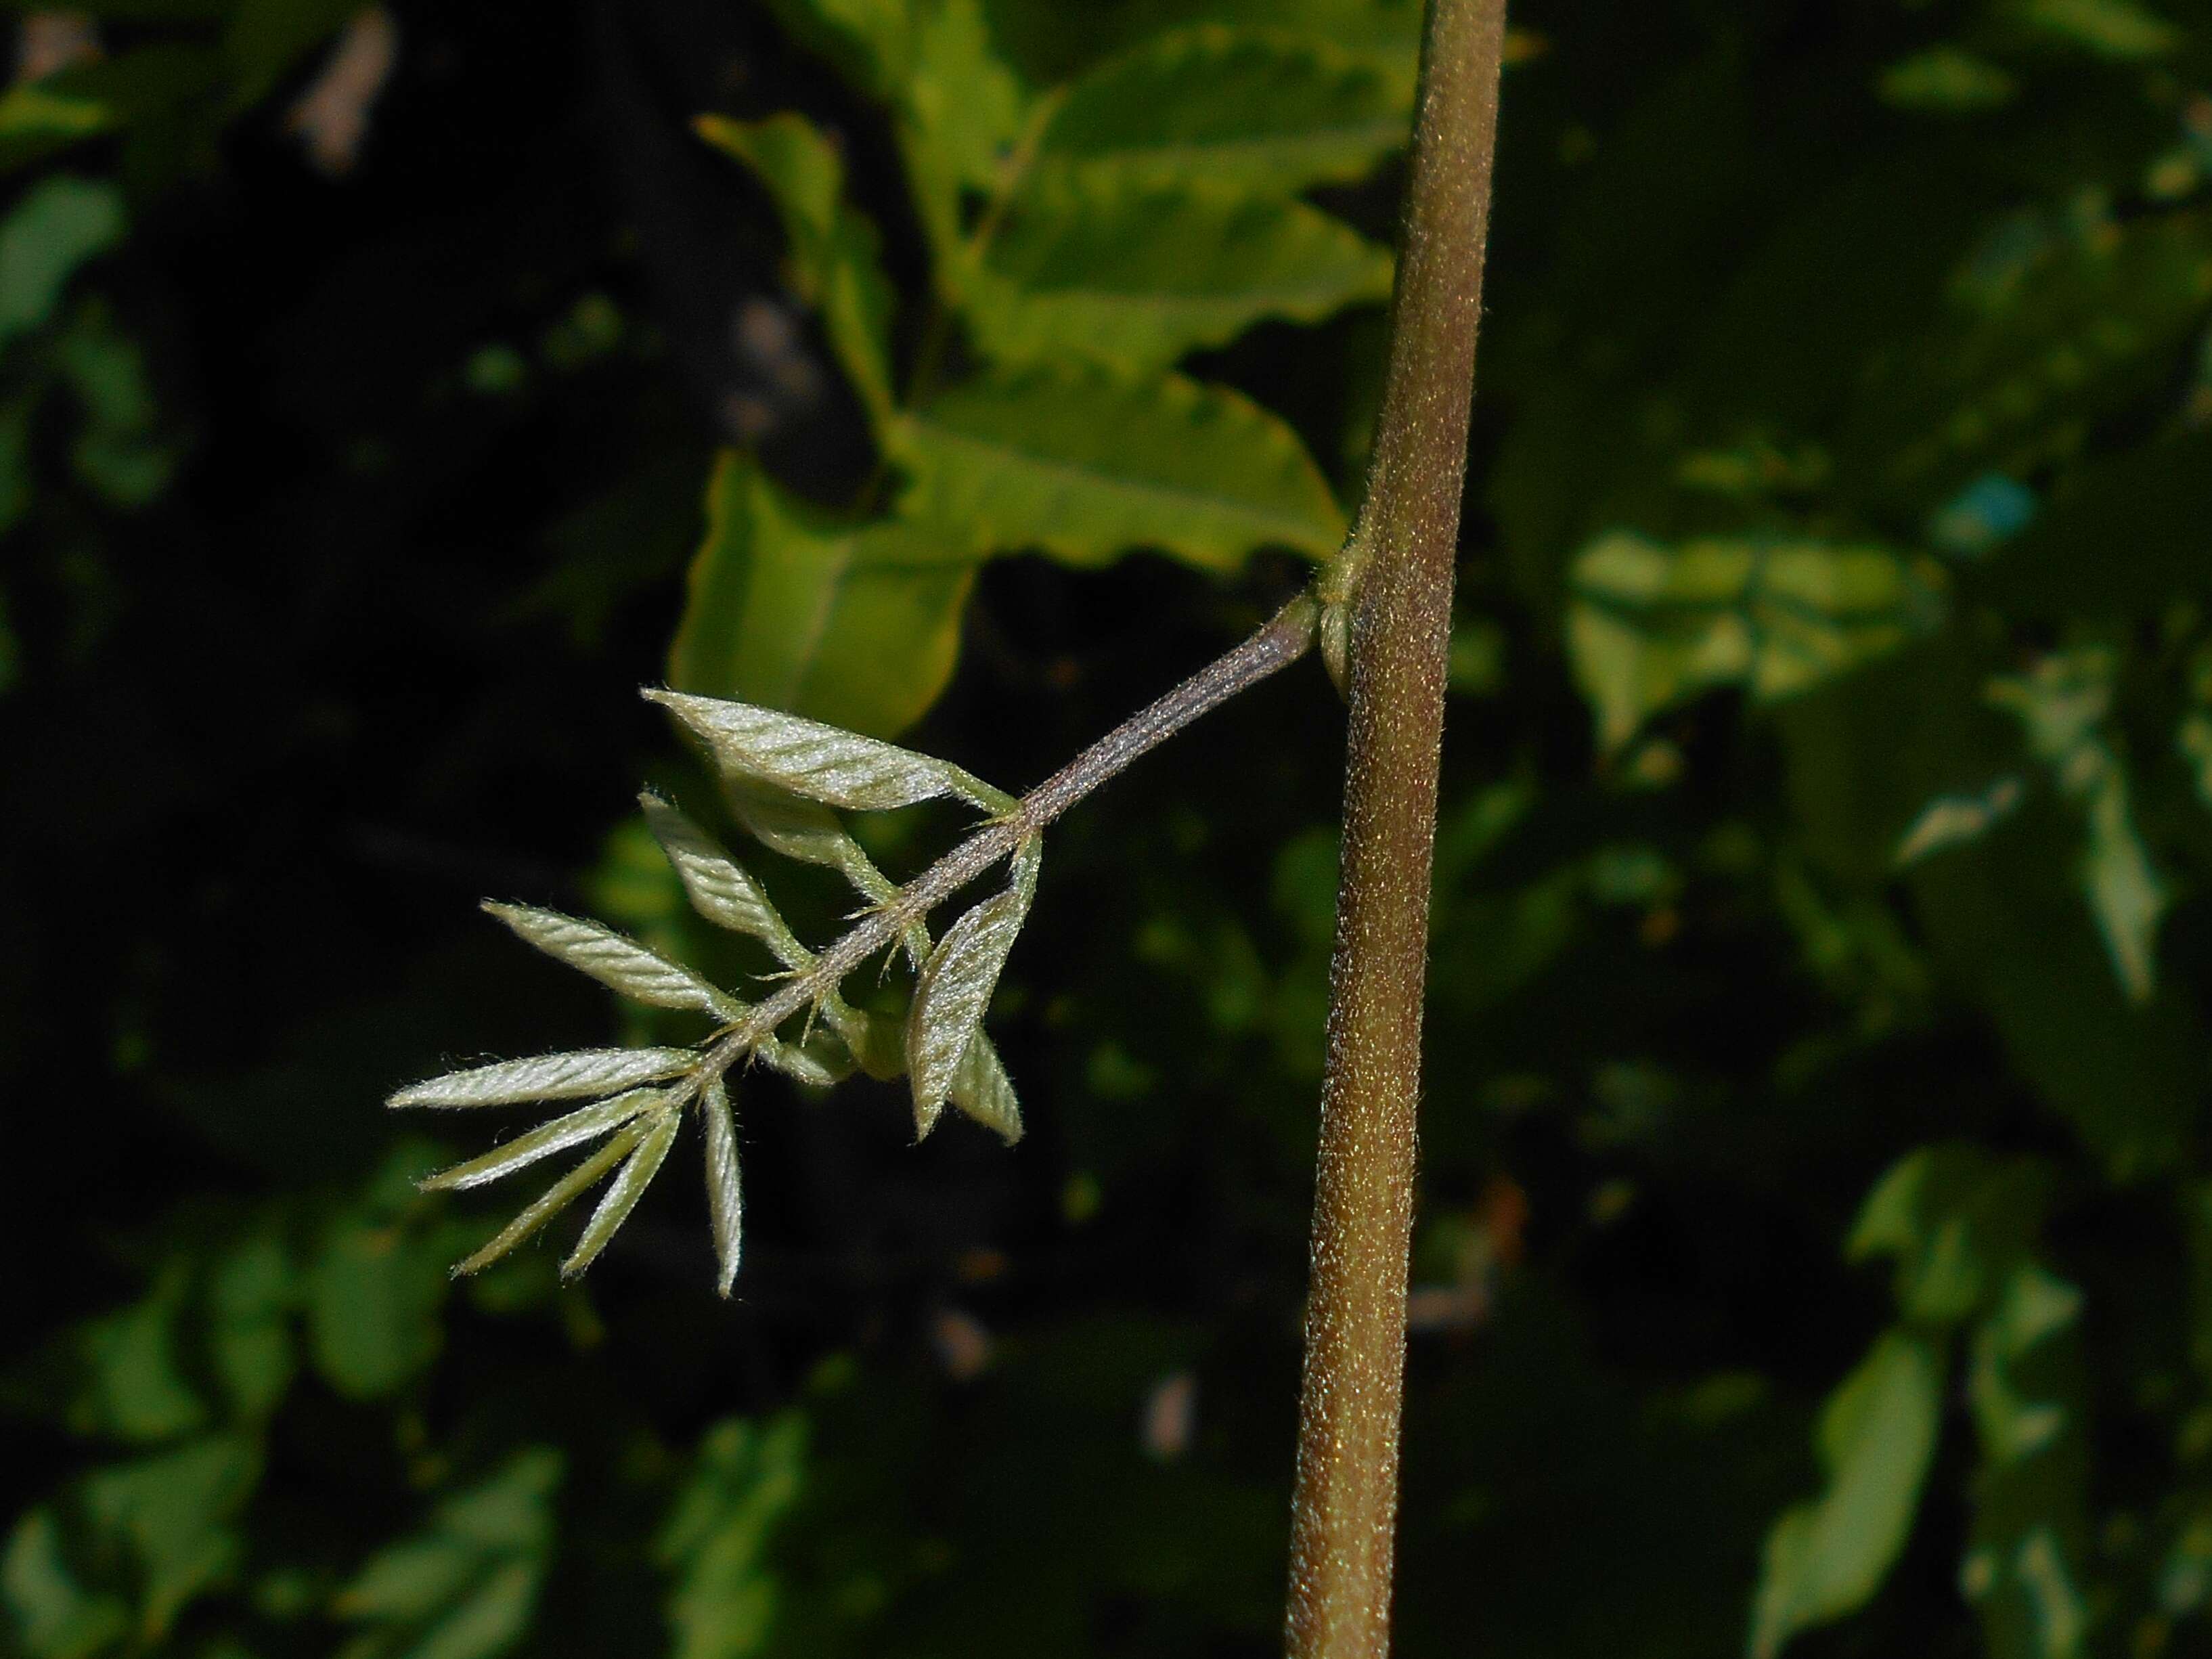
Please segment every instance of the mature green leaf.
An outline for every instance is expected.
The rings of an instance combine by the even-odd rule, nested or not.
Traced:
[[[787,278],[795,293],[820,314],[839,361],[866,406],[879,420],[888,414],[893,399],[889,334],[896,296],[881,267],[880,240],[872,224],[843,199],[843,161],[831,143],[804,117],[786,112],[754,124],[704,116],[696,125],[702,136],[750,167],[770,190],[782,217],[788,252]]]
[[[806,1440],[805,1419],[788,1413],[762,1426],[734,1418],[713,1427],[702,1438],[690,1476],[678,1495],[655,1545],[656,1558],[674,1579],[667,1615],[675,1635],[673,1659],[738,1659],[763,1651],[777,1603],[777,1583],[767,1561],[767,1547],[777,1523],[801,1496]]]
[[[1008,810],[1012,799],[951,763],[775,708],[650,689],[643,695],[670,710],[703,742],[724,775],[749,785],[764,785],[828,805],[850,811],[887,811],[933,799],[958,798],[992,812]]]
[[[55,313],[68,282],[82,265],[119,243],[127,228],[122,193],[112,184],[63,174],[46,179],[22,197],[0,222],[0,347],[48,321]]]
[[[737,1018],[742,1006],[689,970],[662,957],[599,923],[538,908],[486,902],[482,907],[527,941],[626,996],[650,1006],[697,1012],[725,1019]]]
[[[1051,369],[976,378],[906,417],[898,429],[898,452],[915,476],[908,506],[921,517],[967,523],[985,544],[1010,550],[1036,547],[1075,563],[1101,563],[1133,547],[1155,547],[1206,568],[1231,570],[1255,548],[1278,545],[1322,558],[1341,544],[1345,523],[1326,483],[1293,433],[1277,417],[1236,393],[1172,375],[1131,381],[1100,370]]]
[[[696,1061],[696,1054],[690,1049],[647,1048],[578,1051],[489,1064],[453,1073],[398,1091],[386,1103],[392,1107],[469,1108],[599,1096],[678,1075]]]
[[[1070,85],[1042,129],[1038,164],[1103,172],[1125,185],[1179,185],[1195,179],[1229,181],[1251,194],[1292,194],[1316,184],[1358,178],[1407,141],[1410,115],[1395,77],[1319,39],[1272,30],[1202,25],[1163,35],[1097,64]]]
[[[1007,889],[978,903],[954,923],[928,957],[919,975],[907,1024],[905,1048],[918,1135],[927,1135],[945,1104],[965,1054],[975,1039],[1007,957],[1025,921],[1034,896],[1039,867],[1039,839],[1033,836],[1015,856],[1012,876]]]
[[[1024,120],[1023,89],[993,48],[981,0],[775,0],[775,9],[789,27],[893,109],[925,228],[942,260],[957,259],[962,241],[958,196],[963,188],[989,190],[998,184],[1005,156]]]
[[[707,534],[690,567],[686,608],[670,653],[670,681],[678,690],[787,709],[855,732],[890,736],[914,723],[944,690],[958,655],[961,618],[979,561],[988,548],[973,526],[952,520],[843,522],[788,496],[744,455],[726,451],[708,486]]]
[[[1943,1355],[1929,1340],[1901,1328],[1886,1334],[1831,1398],[1820,1418],[1817,1445],[1828,1484],[1819,1500],[1790,1510],[1777,1522],[1766,1543],[1749,1638],[1751,1659],[1771,1659],[1797,1633],[1855,1611],[1873,1595],[1905,1542],[1935,1449],[1942,1407]]]
[[[489,1480],[441,1500],[422,1531],[378,1551],[338,1595],[334,1610],[347,1621],[368,1627],[340,1650],[341,1659],[487,1659],[512,1649],[526,1632],[551,1553],[554,1524],[551,1498],[562,1479],[562,1456],[549,1447],[520,1451]]]
[[[1601,742],[1610,750],[1628,741],[1651,714],[1717,685],[1741,685],[1762,701],[1792,696],[1900,646],[1941,619],[1941,590],[1933,570],[1887,549],[1791,540],[1707,538],[1668,547],[1628,532],[1613,532],[1588,545],[1576,560],[1568,635],[1577,678],[1596,712]]]
[[[608,1244],[635,1209],[666,1157],[682,1122],[682,1112],[665,1107],[647,1118],[644,1134],[608,1188],[568,1257],[562,1263],[562,1277],[573,1279],[584,1272]]]
[[[705,1134],[705,1176],[710,1222],[716,1254],[718,1295],[730,1297],[740,1261],[742,1238],[742,1199],[738,1152],[733,1114],[724,1079],[717,1076],[708,1080],[700,1102]]]
[[[1151,189],[1132,189],[1114,179],[1080,174],[1042,178],[1019,196],[965,295],[965,314],[979,347],[1000,363],[1019,367],[1089,356],[1131,374],[1162,368],[1194,349],[1221,345],[1265,318],[1313,323],[1354,303],[1382,301],[1391,289],[1391,258],[1340,222],[1295,200],[1255,198],[1240,186],[1193,180]]]

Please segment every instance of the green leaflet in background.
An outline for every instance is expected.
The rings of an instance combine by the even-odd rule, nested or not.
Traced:
[[[1856,1609],[1874,1594],[1906,1540],[1934,1451],[1941,1415],[1944,1355],[1936,1341],[1900,1327],[1885,1334],[1832,1396],[1821,1414],[1817,1443],[1827,1484],[1820,1499],[1787,1511],[1768,1536],[1747,1646],[1753,1659],[1771,1659],[1797,1633]]]
[[[774,0],[775,9],[787,27],[891,108],[924,227],[940,262],[956,259],[963,240],[960,195],[963,189],[994,191],[1025,118],[1024,94],[1018,80],[994,50],[981,0]]]
[[[1936,624],[1943,612],[1940,578],[1931,567],[1886,549],[1774,538],[1707,538],[1668,546],[1621,531],[1598,538],[1578,555],[1572,573],[1574,601],[1566,628],[1577,677],[1596,713],[1601,744],[1612,750],[1628,741],[1650,714],[1711,688],[1741,684],[1762,702],[1796,694],[1900,646]]]
[[[126,216],[121,192],[112,184],[59,173],[33,186],[0,222],[0,347],[50,320],[69,281],[81,265],[118,244],[126,232]]]
[[[740,1659],[763,1650],[777,1605],[777,1585],[766,1558],[775,1524],[800,1496],[805,1472],[806,1421],[793,1412],[762,1425],[733,1419],[711,1428],[701,1442],[690,1476],[676,1497],[655,1546],[656,1559],[675,1580],[668,1602],[668,1620],[675,1635],[672,1659]]]
[[[1195,182],[1134,191],[1093,176],[1042,179],[1016,198],[1003,229],[967,285],[964,312],[979,347],[1000,363],[1015,366],[1090,356],[1130,373],[1164,368],[1194,349],[1222,345],[1263,318],[1312,323],[1353,304],[1388,299],[1392,270],[1390,256],[1340,222],[1297,201],[1255,197],[1237,187]]]
[[[378,1551],[337,1596],[333,1609],[343,1620],[368,1627],[340,1650],[340,1659],[489,1659],[512,1648],[526,1632],[550,1561],[554,1535],[553,1494],[562,1480],[563,1459],[553,1448],[537,1447],[518,1453],[486,1481],[443,1499],[422,1531]]]
[[[843,200],[843,165],[838,152],[811,124],[795,113],[781,113],[750,124],[702,116],[696,125],[701,136],[747,165],[770,190],[782,219],[788,246],[787,280],[794,294],[819,313],[833,349],[870,413],[878,422],[888,416],[893,398],[889,333],[896,297],[881,268],[879,239],[872,223]]]
[[[2046,1167],[2031,1159],[2000,1159],[1969,1144],[1918,1149],[1887,1171],[1867,1198],[1849,1243],[1850,1256],[1894,1258],[1896,1298],[1904,1322],[1887,1334],[1832,1399],[1822,1418],[1820,1445],[1832,1482],[1820,1503],[1791,1510],[1775,1527],[1754,1612],[1753,1654],[1773,1655],[1797,1632],[1853,1611],[1871,1598],[1901,1547],[1935,1443],[1947,1334],[1972,1322],[1967,1384],[1982,1458],[1973,1485],[1974,1522],[1960,1576],[1962,1591],[1980,1609],[1994,1659],[2072,1659],[2087,1632],[2085,1413],[2075,1328],[2082,1297],[2032,1259],[2052,1184]]]
[[[2084,648],[2046,656],[2025,675],[1999,678],[1989,690],[1990,702],[2018,715],[2033,753],[2047,766],[2061,793],[2082,811],[2086,842],[2079,868],[2081,885],[2123,989],[2135,1002],[2147,1001],[2155,988],[2156,931],[2170,896],[2149,859],[2130,810],[2127,772],[2110,735],[2115,664],[2109,651]]]
[[[2030,1160],[2000,1161],[1974,1146],[1925,1147],[1909,1154],[1885,1173],[1865,1199],[1845,1251],[1850,1260],[1890,1258],[1895,1262],[1894,1294],[1900,1316],[1918,1327],[1942,1328],[1957,1325],[1996,1297],[2040,1227],[2048,1205],[2049,1174],[2040,1164]]]
[[[1278,32],[1203,25],[1147,41],[1095,66],[1070,85],[1045,125],[1039,146],[1038,167],[1102,173],[1133,185],[1174,186],[1200,179],[1232,183],[1254,194],[1292,195],[1314,185],[1356,179],[1407,142],[1409,112],[1395,83],[1380,70],[1322,40]]]
[[[928,520],[971,525],[984,544],[1012,550],[1036,547],[1075,563],[1101,563],[1131,548],[1153,547],[1204,568],[1231,571],[1256,547],[1280,546],[1319,558],[1336,550],[1345,522],[1324,478],[1287,424],[1240,394],[1175,375],[1127,380],[1099,370],[1054,368],[977,377],[902,418],[894,447],[914,477],[908,507]]]
[[[708,489],[707,534],[691,566],[685,611],[671,652],[670,681],[678,690],[781,708],[871,735],[893,736],[917,720],[941,692],[957,657],[961,613],[984,544],[927,523],[895,520],[855,525],[841,522],[782,492],[746,457],[732,451],[720,458]]]
[[[2072,1659],[2084,1650],[2092,1617],[2084,1570],[2092,1559],[2086,1513],[2089,1472],[2086,1389],[2078,1324],[2083,1298],[2076,1288],[2025,1259],[2014,1267],[1972,1336],[1967,1387],[1983,1458],[1972,1486],[1974,1519],[1960,1577],[1962,1590],[1980,1612],[1991,1659]]]
[[[1949,308],[1917,339],[1896,340],[1869,365],[1838,433],[1839,477],[1850,495],[1886,505],[1927,507],[1978,473],[1993,470],[2019,477],[2079,449],[2091,422],[2106,417],[2160,384],[2212,303],[2212,215],[2201,209],[2119,223],[2094,212],[2030,210],[1997,223],[1955,277]]]

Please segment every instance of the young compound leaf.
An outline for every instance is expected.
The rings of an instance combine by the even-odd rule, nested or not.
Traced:
[[[750,167],[768,186],[781,215],[788,251],[787,279],[795,294],[819,313],[834,350],[868,410],[880,421],[892,403],[889,335],[895,295],[880,266],[880,240],[873,225],[843,200],[843,164],[836,149],[808,120],[794,112],[781,112],[756,124],[705,115],[695,125],[701,136]]]
[[[948,1097],[963,1056],[975,1038],[1005,962],[1027,915],[1036,889],[1039,842],[1033,836],[1016,855],[1013,878],[1005,890],[977,904],[949,928],[921,970],[908,1018],[905,1047],[919,1136],[928,1133]]]
[[[1197,177],[1232,183],[1254,194],[1294,195],[1316,184],[1356,179],[1406,141],[1410,115],[1395,79],[1322,41],[1275,32],[1203,25],[1164,34],[1097,65],[1071,85],[1042,131],[1039,166],[1077,167],[1142,185],[1179,184]]]
[[[539,1160],[610,1133],[667,1099],[665,1091],[640,1090],[567,1114],[495,1148],[493,1152],[435,1173],[417,1183],[423,1191],[462,1190],[492,1182]]]
[[[678,808],[649,790],[640,798],[649,826],[699,914],[716,925],[763,941],[787,967],[804,950],[757,881]]]
[[[705,1129],[705,1176],[709,1213],[718,1264],[717,1293],[726,1298],[731,1296],[740,1259],[742,1208],[738,1155],[732,1111],[723,1079],[711,1079],[702,1093],[701,1107]]]
[[[741,1016],[742,1006],[694,974],[599,923],[535,908],[486,902],[483,908],[526,940],[631,999],[651,1006],[702,1012],[726,1020]]]
[[[698,1057],[690,1050],[677,1048],[629,1048],[578,1051],[495,1063],[455,1072],[398,1091],[386,1103],[392,1108],[470,1108],[600,1096],[674,1076],[690,1066]]]
[[[1254,198],[1237,185],[1191,182],[1135,191],[1107,178],[1087,173],[1045,179],[1019,198],[970,286],[964,311],[977,343],[988,356],[1012,368],[1086,356],[1130,374],[1158,371],[1194,349],[1222,345],[1266,317],[1312,324],[1355,302],[1381,302],[1391,289],[1391,257],[1340,222],[1295,199]]]
[[[583,1273],[602,1251],[631,1213],[665,1159],[682,1122],[681,1111],[665,1109],[644,1125],[642,1137],[599,1203],[574,1250],[560,1268],[563,1279],[573,1279]]]
[[[471,1275],[497,1261],[533,1235],[635,1150],[644,1139],[650,1126],[633,1121],[596,1152],[555,1183],[483,1247],[453,1267],[455,1276]]]
[[[1255,548],[1277,545],[1324,558],[1342,543],[1345,522],[1328,487],[1296,434],[1276,416],[1237,393],[1171,374],[1130,381],[1100,369],[1053,368],[972,379],[901,422],[894,445],[915,480],[902,509],[924,518],[968,524],[986,544],[1009,549],[1036,547],[1075,564],[1099,564],[1133,547],[1156,547],[1206,569],[1234,570]]]
[[[986,1032],[975,1030],[951,1079],[947,1097],[951,1104],[973,1120],[994,1131],[1010,1146],[1021,1138],[1023,1128],[1018,1099],[1009,1074]]]
[[[720,769],[732,779],[770,785],[830,806],[861,811],[889,810],[935,799],[956,796],[993,813],[1012,810],[1014,799],[950,763],[776,709],[649,689],[642,695],[668,708],[706,744]]]
[[[749,458],[726,451],[718,461],[707,493],[708,528],[690,568],[685,609],[669,656],[670,683],[678,690],[781,708],[865,734],[888,738],[914,724],[942,692],[958,657],[961,618],[979,562],[988,550],[968,528],[886,519],[858,525],[809,506],[777,487]]]

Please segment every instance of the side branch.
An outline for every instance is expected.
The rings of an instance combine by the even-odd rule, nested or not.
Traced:
[[[1381,1659],[1388,1653],[1429,899],[1452,588],[1479,316],[1504,25],[1504,0],[1430,0],[1390,353],[1366,500],[1347,554],[1323,579],[1323,596],[1347,625],[1350,713],[1343,853],[1319,1146],[1287,1627],[1291,1659]]]
[[[702,1073],[720,1077],[798,1012],[823,1000],[877,951],[891,946],[913,925],[1147,752],[1224,701],[1298,659],[1314,644],[1316,603],[1301,593],[1246,641],[1127,720],[1025,795],[1002,817],[987,823],[865,917],[714,1042]]]

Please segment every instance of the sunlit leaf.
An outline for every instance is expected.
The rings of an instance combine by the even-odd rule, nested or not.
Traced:
[[[1190,182],[1139,190],[1090,173],[1044,178],[1017,200],[970,288],[967,313],[978,345],[1003,365],[1025,366],[1089,356],[1130,374],[1160,369],[1194,349],[1224,344],[1263,318],[1312,323],[1357,302],[1380,302],[1390,293],[1390,256],[1340,222],[1294,199],[1256,198],[1236,185]]]
[[[1201,567],[1229,571],[1261,546],[1284,547],[1320,557],[1336,550],[1345,524],[1328,485],[1294,434],[1279,419],[1236,393],[1174,376],[1127,381],[1105,372],[1053,368],[1007,376],[987,375],[965,383],[904,420],[897,448],[912,470],[917,516],[967,523],[986,544],[1012,550],[1036,547],[1077,564],[1099,563],[1134,547],[1158,548]]]
[[[684,617],[670,652],[670,680],[676,690],[789,710],[853,732],[887,737],[908,727],[933,703],[952,672],[959,648],[961,620],[979,562],[989,547],[969,525],[892,519],[855,524],[839,520],[788,495],[739,453],[720,457],[708,492],[708,530],[690,567]]]
[[[659,956],[599,923],[537,908],[488,902],[482,907],[527,941],[626,996],[651,1006],[698,1012],[725,1018],[738,1017],[741,1005],[689,970]]]
[[[784,112],[753,124],[708,115],[696,123],[701,135],[751,168],[769,189],[782,217],[788,252],[788,278],[795,294],[819,313],[834,351],[866,407],[879,418],[888,412],[892,400],[889,334],[895,295],[880,264],[879,239],[872,224],[843,199],[843,163],[838,150],[803,116]]]
[[[1785,1513],[1767,1539],[1748,1644],[1753,1659],[1770,1659],[1801,1631],[1834,1620],[1863,1605],[1877,1589],[1906,1540],[1934,1451],[1942,1410],[1943,1356],[1928,1340],[1899,1328],[1884,1335],[1831,1398],[1820,1418],[1817,1445],[1828,1484],[1820,1499]]]
[[[1045,125],[1040,144],[1040,162],[1099,169],[1130,184],[1180,184],[1198,177],[1231,181],[1252,192],[1291,194],[1318,183],[1357,178],[1407,139],[1410,116],[1397,83],[1374,66],[1314,37],[1203,25],[1164,35],[1097,64],[1073,83]]]
[[[671,1048],[583,1050],[495,1063],[453,1073],[397,1091],[387,1103],[390,1106],[456,1108],[498,1105],[598,1096],[678,1075],[696,1060],[693,1050]]]

